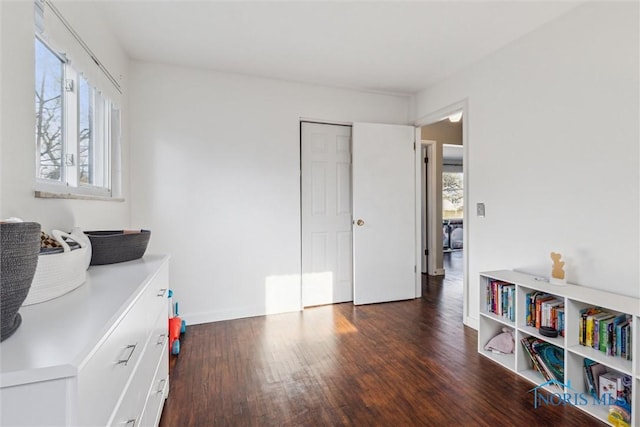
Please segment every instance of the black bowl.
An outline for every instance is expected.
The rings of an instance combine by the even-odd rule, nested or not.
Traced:
[[[146,250],[150,237],[150,230],[133,231],[117,230],[111,230],[109,231],[85,231],[92,245],[92,253],[90,265],[99,265],[110,264],[134,260],[142,257]]]

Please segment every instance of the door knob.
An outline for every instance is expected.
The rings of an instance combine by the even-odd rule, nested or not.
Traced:
[[[362,219],[358,219],[356,223],[358,226],[362,226],[364,225],[364,221]]]

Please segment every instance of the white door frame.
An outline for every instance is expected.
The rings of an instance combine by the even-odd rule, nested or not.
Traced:
[[[416,133],[417,141],[422,140],[419,137],[421,127],[440,121],[447,117],[454,112],[462,110],[463,132],[462,131],[463,149],[463,193],[464,201],[463,212],[464,218],[468,219],[471,211],[469,202],[468,189],[469,166],[468,155],[469,146],[468,141],[468,117],[469,111],[467,98],[449,105],[421,117],[414,121],[414,126],[416,126]],[[463,324],[477,328],[477,320],[469,319],[469,279],[468,275],[469,269],[468,253],[469,243],[469,226],[463,227],[463,239],[464,243],[463,250]],[[421,188],[421,183],[422,177],[418,170],[416,174],[416,188]],[[416,259],[420,259],[421,244],[417,239],[416,252]],[[432,229],[430,234],[434,234],[436,230]],[[421,220],[417,222],[417,226],[421,224]],[[416,198],[418,194],[416,190]]]
[[[423,250],[424,249],[428,250],[431,256],[427,257],[426,273],[430,275],[443,275],[444,271],[437,270],[436,259],[433,252],[442,244],[441,233],[440,229],[435,221],[437,217],[435,210],[437,193],[436,178],[437,169],[431,160],[423,168],[425,157],[430,159],[437,158],[436,151],[439,147],[435,140],[418,140],[416,151],[417,160],[416,171],[420,173],[419,182],[416,183],[416,200],[420,202],[420,214],[416,220],[419,228],[417,232],[420,240],[418,249],[421,261],[425,256]],[[422,239],[424,231],[422,227],[425,222],[424,215],[427,219],[427,238],[426,245],[423,245]],[[425,174],[427,183],[427,200],[424,199],[425,181]],[[420,128],[416,128],[416,137],[420,137],[419,132],[421,132]],[[426,156],[423,156],[423,147],[426,152]]]

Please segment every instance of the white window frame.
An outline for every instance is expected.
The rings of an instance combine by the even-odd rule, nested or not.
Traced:
[[[103,185],[96,185],[81,183],[79,179],[79,124],[79,80],[81,75],[65,57],[54,49],[44,40],[36,34],[37,39],[62,61],[63,65],[64,85],[62,107],[62,142],[63,150],[61,162],[61,180],[51,180],[39,177],[39,167],[36,168],[35,186],[36,194],[44,192],[50,195],[73,196],[94,196],[110,198],[114,196],[112,189],[112,162],[113,144],[118,144],[117,135],[113,135],[112,111],[114,104],[96,88],[89,83],[100,102],[96,102],[91,120],[95,122],[92,127],[94,148],[92,152],[95,172],[102,175],[98,180]],[[40,148],[36,142],[36,166],[40,161]]]

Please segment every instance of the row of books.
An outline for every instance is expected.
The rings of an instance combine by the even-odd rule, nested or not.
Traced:
[[[534,327],[539,329],[541,326],[551,327],[558,330],[559,335],[565,336],[565,309],[563,300],[553,295],[541,292],[532,292],[526,294],[525,312],[526,318],[526,325]]]
[[[509,283],[496,280],[491,280],[486,287],[486,291],[487,311],[515,322],[515,285]]]
[[[632,360],[632,317],[629,315],[612,313],[597,307],[590,307],[580,310],[579,335],[579,343],[584,346],[591,347],[608,355],[620,357],[627,360]]]
[[[564,383],[564,350],[545,341],[532,336],[521,339],[521,343],[531,359],[533,368],[542,374],[546,381],[554,380],[560,383]]]

